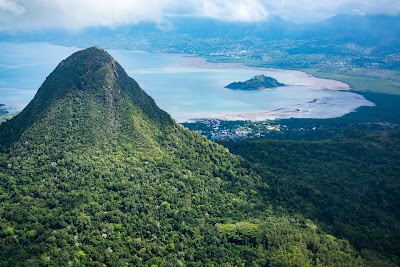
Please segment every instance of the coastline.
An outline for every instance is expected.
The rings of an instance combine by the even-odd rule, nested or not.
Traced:
[[[142,58],[128,57],[137,54],[148,54],[144,52],[123,50],[110,50],[125,60],[128,75],[138,81],[141,77],[144,82],[140,83],[147,93],[155,99],[156,103],[169,113],[180,122],[199,120],[203,118],[227,120],[244,120],[259,121],[283,118],[330,118],[339,117],[355,110],[361,106],[370,106],[374,104],[364,99],[358,99],[354,96],[346,101],[354,103],[348,106],[342,98],[336,101],[335,97],[330,97],[324,100],[325,91],[332,95],[337,92],[348,93],[351,89],[349,85],[340,81],[315,77],[303,71],[271,68],[250,67],[240,63],[218,63],[208,62],[206,57],[183,54],[149,54],[153,59],[158,59],[158,55],[162,55],[160,63],[154,65],[147,62],[141,62]],[[249,95],[238,92],[226,93],[222,90],[231,90],[222,87],[236,79],[236,72],[244,77],[249,76],[249,78],[262,73],[272,77],[287,85],[285,89],[280,88],[260,90],[257,94],[253,92]],[[24,107],[16,104],[22,97],[13,95],[13,103],[4,102],[6,111],[15,114]],[[202,79],[196,84],[192,82],[196,71],[201,75],[222,76],[218,79]],[[60,49],[61,54],[72,48],[55,46],[54,49]],[[43,80],[39,80],[26,86],[34,88]],[[37,44],[42,50],[52,44]],[[172,93],[165,94],[166,88],[177,89]],[[196,88],[197,84],[202,83],[206,84],[206,88]],[[322,100],[314,103],[308,103],[316,97]],[[324,102],[330,103],[332,111],[325,107]],[[32,89],[22,93],[31,93],[37,91]],[[170,72],[175,80],[166,77]],[[224,108],[215,109],[221,103]],[[42,76],[49,75],[43,71]],[[294,89],[289,87],[297,87],[300,91]],[[169,83],[171,80],[178,83]],[[278,99],[277,95],[284,96]],[[174,97],[182,92],[184,94]],[[157,78],[160,73],[162,78]],[[306,93],[304,89],[310,90]]]
[[[324,101],[323,99],[315,99],[303,104],[298,104],[288,107],[284,107],[272,110],[263,110],[255,112],[232,112],[226,113],[204,114],[201,116],[194,118],[188,118],[176,119],[180,123],[193,123],[198,121],[207,120],[239,121],[248,121],[257,122],[270,120],[295,118],[324,119],[338,118],[352,112],[356,112],[357,108],[348,107],[341,110],[336,109],[332,109],[333,105]],[[365,103],[361,106],[367,106],[372,107],[377,105],[365,99]],[[327,112],[321,112],[322,109]]]
[[[241,69],[250,71],[261,72],[276,79],[281,82],[288,86],[311,86],[318,90],[319,89],[324,90],[345,91],[349,91],[352,89],[349,84],[342,81],[331,79],[317,77],[302,70],[282,69],[273,68],[255,67],[246,66],[245,64],[241,63],[220,63],[208,62],[206,58],[197,56],[184,55],[185,60],[182,62],[184,67],[204,69],[225,70],[234,70]],[[287,76],[287,74],[292,74],[295,79],[289,79],[281,76]]]

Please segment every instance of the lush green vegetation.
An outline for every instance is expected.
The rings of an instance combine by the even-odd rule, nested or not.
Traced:
[[[62,62],[46,80],[31,103],[18,115],[0,126],[0,259],[2,266],[224,266],[368,266],[396,265],[392,261],[362,256],[346,239],[337,239],[309,220],[300,215],[288,215],[285,210],[276,210],[268,201],[270,186],[240,158],[229,153],[227,149],[185,129],[176,123],[156,105],[108,54],[97,48],[91,48],[75,54]]]
[[[276,206],[281,206],[283,210],[289,210],[295,213],[299,213],[317,222],[330,233],[347,239],[367,256],[373,251],[377,251],[389,257],[396,257],[398,262],[400,247],[399,242],[400,208],[400,183],[399,179],[400,167],[400,132],[387,132],[383,135],[348,137],[333,141],[306,142],[302,141],[273,141],[227,142],[222,143],[232,152],[245,157],[271,187],[266,197]]]

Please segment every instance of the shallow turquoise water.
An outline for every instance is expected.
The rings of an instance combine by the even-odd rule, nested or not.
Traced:
[[[168,112],[176,119],[180,121],[196,118],[211,118],[229,115],[234,120],[236,115],[248,113],[272,112],[273,117],[297,117],[324,118],[341,116],[363,105],[374,105],[361,96],[350,92],[337,91],[331,89],[345,89],[347,85],[331,80],[317,79],[301,72],[284,70],[247,68],[239,65],[219,64],[208,64],[201,59],[188,56],[161,54],[152,54],[141,52],[110,50],[109,52],[156,102],[160,107]],[[31,100],[41,84],[60,61],[79,49],[68,47],[56,46],[44,43],[16,43],[0,42],[0,103],[5,103],[9,110],[19,111]],[[234,91],[223,87],[234,81],[243,81],[261,73],[276,78],[289,86],[259,91]],[[310,104],[315,98],[319,101]]]

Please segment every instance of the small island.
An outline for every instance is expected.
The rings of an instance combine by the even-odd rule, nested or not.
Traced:
[[[261,90],[267,88],[272,88],[276,87],[285,86],[285,84],[279,82],[275,79],[271,77],[268,77],[264,75],[258,75],[244,82],[234,82],[224,87],[229,89],[238,90]]]

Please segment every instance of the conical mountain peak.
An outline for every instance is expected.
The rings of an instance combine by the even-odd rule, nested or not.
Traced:
[[[55,75],[57,79],[65,72],[69,73],[63,77],[67,79],[69,83],[73,83],[74,84],[67,89],[84,89],[93,88],[100,85],[100,87],[108,87],[112,81],[117,79],[120,75],[126,77],[127,75],[123,69],[113,57],[102,48],[95,46],[77,52],[61,62],[54,71],[48,78],[49,81]]]
[[[95,61],[101,59],[105,62],[111,62],[115,60],[112,57],[107,51],[102,48],[97,46],[93,46],[76,52],[66,59],[71,60],[78,58],[82,59],[82,58],[86,57],[89,61]]]
[[[46,79],[29,105],[18,115],[13,119],[0,127],[0,137],[16,140],[29,128],[43,131],[34,135],[46,135],[45,130],[54,127],[54,131],[57,132],[56,127],[64,128],[72,132],[79,128],[80,135],[88,136],[94,134],[107,136],[111,133],[136,132],[137,136],[144,127],[137,127],[139,121],[143,124],[150,124],[156,127],[166,124],[170,124],[174,122],[167,113],[158,108],[153,99],[142,90],[135,80],[129,77],[119,63],[108,53],[104,49],[97,47],[91,47],[75,53],[61,62]]]
[[[77,52],[73,54],[69,57],[60,63],[59,67],[65,67],[69,68],[70,67],[75,68],[80,65],[82,71],[86,68],[86,70],[90,70],[96,67],[98,68],[102,66],[108,65],[112,65],[116,62],[110,54],[100,47],[94,46]]]

